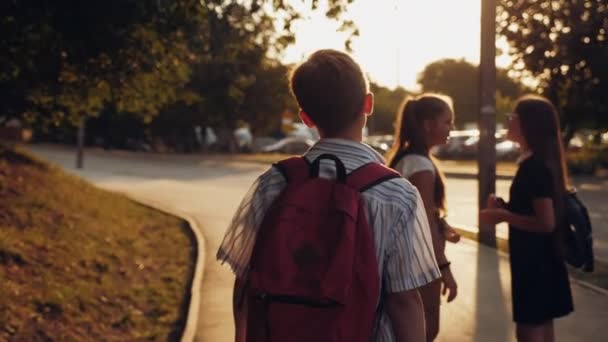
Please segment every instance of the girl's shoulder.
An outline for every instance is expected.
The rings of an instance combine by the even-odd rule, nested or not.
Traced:
[[[409,154],[405,156],[396,164],[395,169],[402,174],[403,177],[407,178],[416,173],[424,171],[429,171],[435,174],[435,167],[432,161],[428,158],[424,156],[416,154]]]
[[[531,156],[520,163],[518,171],[519,178],[529,179],[537,181],[552,180],[552,175],[551,171],[543,160],[535,156]]]
[[[534,172],[542,172],[549,171],[549,169],[545,162],[541,159],[535,156],[532,156],[527,158],[520,163],[520,169],[527,171]]]

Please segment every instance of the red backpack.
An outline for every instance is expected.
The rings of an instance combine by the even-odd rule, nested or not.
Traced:
[[[367,164],[347,175],[343,164],[335,155],[323,154],[311,164],[302,157],[294,157],[275,164],[287,180],[287,186],[272,205],[264,217],[252,255],[249,272],[247,342],[347,342],[370,342],[376,320],[378,299],[380,295],[380,279],[374,242],[365,212],[362,192],[384,181],[401,176],[394,171],[378,163]],[[330,159],[336,163],[337,179],[326,179],[318,177],[321,159]]]

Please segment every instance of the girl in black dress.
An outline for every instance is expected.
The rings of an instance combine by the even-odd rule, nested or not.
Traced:
[[[512,293],[513,313],[518,341],[554,341],[553,319],[567,315],[573,311],[573,305],[567,269],[562,256],[561,234],[567,227],[563,216],[565,199],[568,187],[564,156],[557,113],[553,105],[546,99],[538,96],[528,95],[518,100],[514,112],[509,118],[508,138],[520,144],[522,151],[518,169],[510,189],[510,202],[506,203],[492,195],[488,200],[487,209],[481,211],[481,218],[485,223],[493,224],[509,222],[509,234],[510,263],[512,279]]]

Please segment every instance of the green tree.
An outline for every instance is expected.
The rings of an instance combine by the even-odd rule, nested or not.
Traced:
[[[392,134],[394,131],[394,125],[397,109],[406,96],[411,93],[400,87],[392,90],[372,82],[369,87],[374,94],[375,105],[374,108],[374,113],[370,118],[368,125],[371,134]]]
[[[94,115],[110,103],[122,112],[140,113],[149,121],[160,109],[174,103],[194,100],[194,94],[183,89],[190,80],[193,65],[213,65],[221,58],[224,64],[240,62],[234,58],[253,51],[264,58],[268,53],[278,53],[295,40],[290,24],[301,16],[292,4],[286,1],[264,0],[244,2],[212,0],[202,2],[197,0],[155,1],[112,0],[91,3],[74,0],[60,0],[49,2],[41,2],[34,0],[4,1],[0,6],[0,93],[0,99],[7,108],[2,115],[18,116],[35,121],[50,121],[56,124],[66,121],[73,121],[82,115]],[[241,75],[230,74],[235,82],[228,87],[232,98],[224,112],[231,113],[242,101],[242,90],[251,80],[251,74]],[[353,0],[329,0],[326,16],[343,21],[343,28],[355,35],[356,31],[352,22],[340,19],[346,7]],[[318,5],[318,0],[309,3],[314,10]],[[240,68],[230,66],[230,71],[239,72]],[[230,35],[230,43],[223,39]],[[206,103],[214,102],[208,98]]]
[[[544,1],[523,0],[511,1],[500,1],[498,9],[497,32],[506,38],[510,46],[508,53],[515,59],[514,66],[522,72],[531,74],[540,81],[540,91],[554,102],[561,113],[562,123],[566,130],[566,141],[570,140],[576,130],[582,127],[608,127],[608,50],[608,5],[607,1],[593,0],[561,1],[554,0]]]
[[[454,104],[456,116],[456,125],[460,127],[467,123],[477,122],[479,110],[479,96],[478,92],[479,82],[479,68],[476,66],[462,59],[458,60],[452,59],[443,59],[427,65],[423,71],[419,76],[418,81],[422,88],[422,92],[438,92],[452,97]],[[511,110],[509,105],[516,97],[520,96],[524,89],[520,83],[508,76],[507,70],[497,69],[497,106],[499,115],[504,115],[507,111]]]
[[[294,107],[287,85],[288,68],[269,56],[279,53],[288,45],[292,43],[294,38],[290,23],[300,17],[287,2],[274,2],[274,10],[281,13],[282,20],[277,22],[276,15],[261,10],[254,2],[248,5],[233,2],[212,1],[205,5],[210,9],[203,29],[210,39],[202,45],[203,57],[194,63],[192,76],[186,87],[189,91],[200,95],[200,100],[187,105],[182,103],[168,106],[163,112],[163,121],[174,115],[183,115],[187,112],[187,121],[182,118],[174,122],[181,122],[184,130],[195,125],[210,126],[220,130],[220,136],[227,140],[230,136],[230,132],[241,122],[248,122],[256,134],[268,134],[280,126],[281,113],[287,108]],[[332,1],[326,14],[330,17],[338,19],[345,7],[337,4],[347,4],[347,1]],[[168,125],[156,126],[162,130],[171,130]],[[348,28],[350,23],[344,20],[344,27]],[[318,2],[312,2],[313,10]]]
[[[159,107],[176,99],[179,88],[189,79],[188,61],[193,55],[186,44],[183,29],[173,24],[173,20],[184,20],[188,17],[192,25],[199,21],[199,16],[183,15],[196,10],[200,12],[204,10],[196,1],[182,1],[167,5],[163,2],[145,2],[112,0],[88,3],[72,0],[45,2],[23,0],[3,3],[0,18],[0,48],[3,52],[0,62],[0,91],[0,99],[7,104],[7,111],[2,115],[20,116],[28,120],[42,122],[49,121],[56,124],[66,121],[74,121],[82,115],[96,115],[110,102],[116,104],[119,109],[132,111],[146,115],[155,113]]]
[[[281,117],[282,113],[287,109],[294,111],[298,109],[297,104],[291,95],[288,85],[288,67],[276,61],[268,60],[261,64],[255,74],[256,81],[245,91],[245,97],[240,112],[242,119],[250,124],[254,134],[264,135],[268,135],[280,129],[282,124]]]

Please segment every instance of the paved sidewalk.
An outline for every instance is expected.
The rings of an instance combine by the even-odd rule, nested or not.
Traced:
[[[149,156],[134,158],[103,153],[88,154],[84,171],[73,171],[73,151],[33,147],[34,152],[65,167],[69,171],[79,175],[101,187],[151,199],[192,215],[201,225],[206,241],[206,266],[203,284],[199,328],[196,340],[213,342],[231,341],[233,334],[231,310],[231,293],[233,277],[226,267],[222,267],[215,262],[215,252],[233,212],[255,177],[267,167],[258,165],[237,163],[228,164],[215,161],[193,161]],[[464,240],[458,244],[448,246],[448,256],[452,262],[454,273],[459,283],[459,296],[453,303],[443,304],[440,336],[438,341],[515,341],[511,316],[508,258],[496,250],[482,246],[469,240]],[[605,341],[604,326],[608,320],[608,297],[572,283],[576,309],[575,313],[556,322],[558,341]]]

